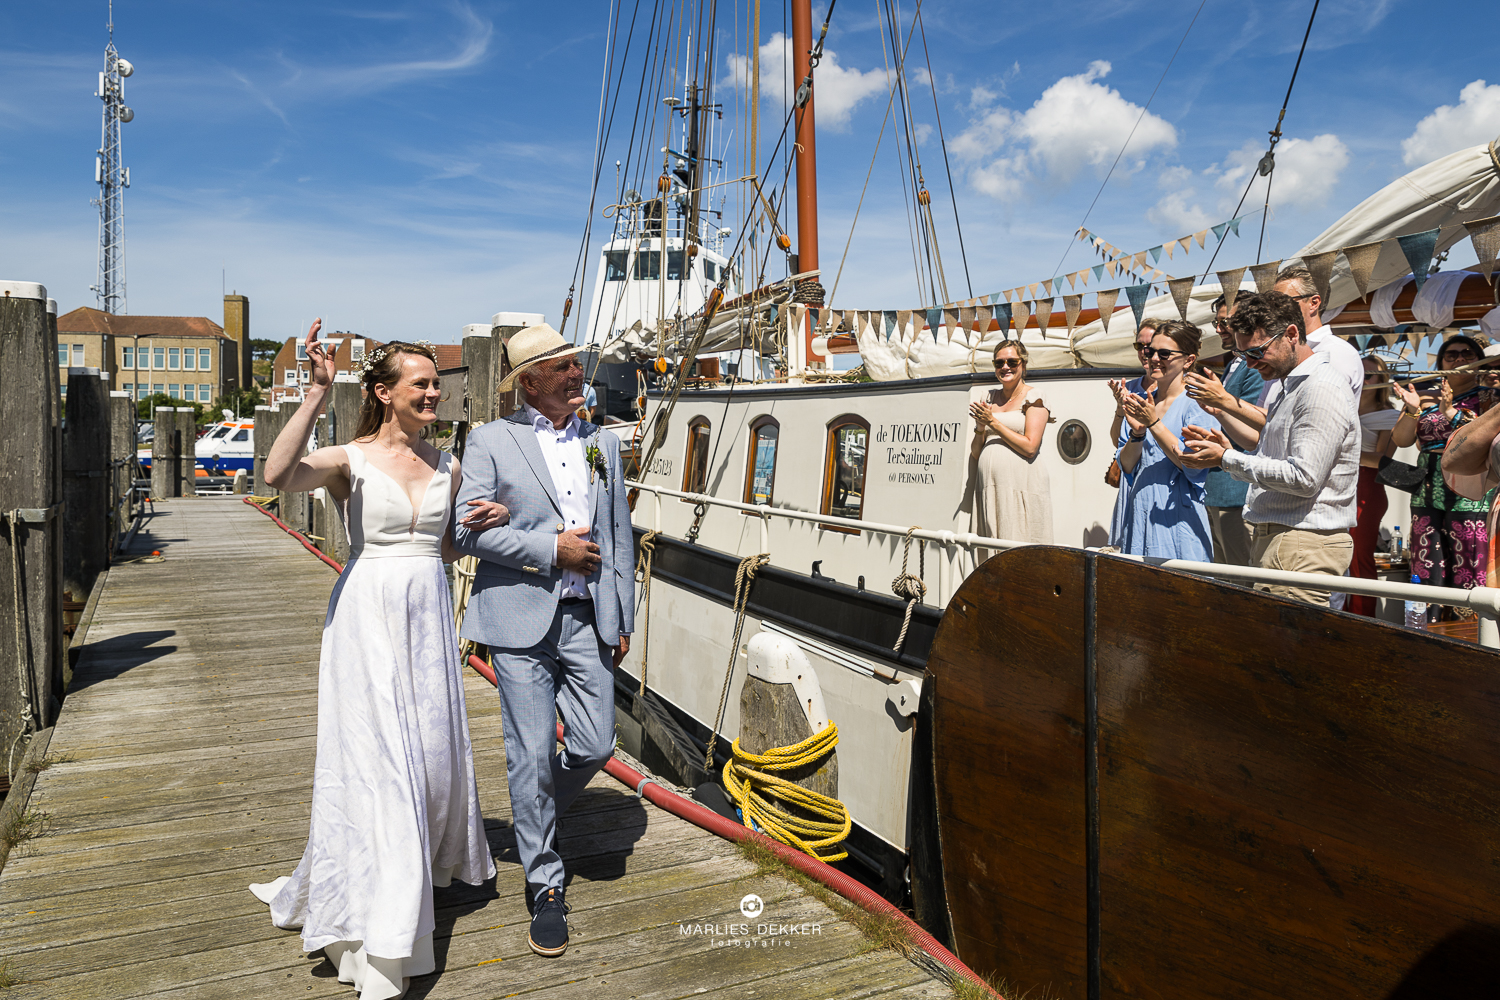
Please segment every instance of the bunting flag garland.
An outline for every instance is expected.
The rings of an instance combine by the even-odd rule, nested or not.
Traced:
[[[1500,255],[1500,216],[1494,216],[1464,224],[1486,279],[1490,280],[1495,268],[1497,255]]]
[[[943,317],[944,324],[947,332],[947,339],[951,341],[958,330],[967,328],[960,326],[960,310],[944,310]]]
[[[899,336],[904,340],[905,339],[906,331],[912,324],[913,317],[915,313],[911,310],[897,310],[897,328],[899,332]],[[913,328],[913,339],[918,331]]]
[[[1172,279],[1168,281],[1171,296],[1178,307],[1182,320],[1187,322],[1188,309],[1195,281],[1195,277],[1188,277]]]
[[[1119,288],[1114,289],[1102,290],[1095,294],[1103,332],[1107,334],[1110,320],[1119,294]]]
[[[1096,265],[1091,268],[1096,281],[1102,280],[1103,273],[1105,269],[1104,263],[1099,265]]]
[[[1017,340],[1022,335],[1029,322],[1031,311],[1031,303],[1023,300],[1015,303],[1013,314],[1017,336]]]
[[[887,310],[882,313],[885,339],[889,340],[894,332],[899,327],[898,315],[898,311],[894,310]]]
[[[1063,299],[1068,331],[1070,338],[1076,325],[1077,319],[1081,311],[1083,295],[1079,294],[1065,295]]]
[[[1230,224],[1226,222],[1210,227],[1217,240],[1218,239],[1221,243]]]
[[[996,303],[994,307],[994,316],[998,323],[1002,339],[1007,339],[1012,317],[1012,306],[1008,303]]]
[[[1435,228],[1424,232],[1397,237],[1397,241],[1411,269],[1418,291],[1426,281],[1441,229]]]
[[[1034,302],[1034,310],[1038,325],[1044,338],[1046,337],[1050,321],[1050,317],[1054,307],[1054,301],[1051,297]]]
[[[926,320],[927,326],[933,337],[936,341],[943,322],[943,314],[941,309],[935,308],[926,310]]]
[[[1311,274],[1315,286],[1321,298],[1321,302],[1325,308],[1329,298],[1332,271],[1335,260],[1339,254],[1338,250],[1304,255],[1303,262]]]
[[[1247,267],[1239,267],[1217,272],[1222,291],[1225,297],[1227,310],[1233,312],[1235,301],[1239,292],[1242,279]]]
[[[1137,332],[1139,331],[1146,300],[1151,290],[1149,281],[1125,287],[1126,295],[1134,314]]]
[[[1349,266],[1351,275],[1362,297],[1366,297],[1370,291],[1369,284],[1374,269],[1380,256],[1383,245],[1382,240],[1343,248],[1343,253]]]
[[[1240,218],[1235,218],[1228,221],[1225,225],[1237,236],[1239,236],[1239,224],[1241,220]]]
[[[1257,293],[1262,293],[1270,290],[1274,287],[1275,279],[1282,262],[1278,260],[1251,266],[1249,269],[1255,282]]]

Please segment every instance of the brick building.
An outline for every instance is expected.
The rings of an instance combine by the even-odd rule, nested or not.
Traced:
[[[310,370],[307,364],[304,339],[288,338],[279,351],[273,363],[271,383],[268,402],[272,405],[301,399],[305,386],[310,382]],[[334,332],[319,340],[333,351],[336,372],[345,376],[362,360],[366,352],[375,350],[382,346],[382,342],[354,336],[348,333]],[[439,370],[462,366],[462,347],[458,345],[434,345]]]

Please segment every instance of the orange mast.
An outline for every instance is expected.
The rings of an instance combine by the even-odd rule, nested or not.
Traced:
[[[806,103],[794,110],[795,161],[797,194],[797,244],[796,271],[802,273],[819,269],[814,99],[810,91]],[[811,71],[810,55],[813,48],[811,0],[791,0],[794,67],[794,78],[799,88]],[[821,306],[824,300],[823,288],[816,278],[799,284],[793,296],[799,301]],[[810,362],[827,360],[812,349],[813,329],[809,321],[802,330],[805,357]]]

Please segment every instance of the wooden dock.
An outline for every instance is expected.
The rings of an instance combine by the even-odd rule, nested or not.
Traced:
[[[264,517],[236,499],[185,498],[159,504],[129,555],[162,551],[162,561],[122,561],[109,571],[48,753],[53,765],[38,775],[29,808],[47,815],[47,833],[15,850],[0,875],[0,963],[20,984],[0,995],[29,998],[353,997],[320,952],[304,955],[297,932],[278,930],[246,886],[291,872],[306,841],[314,753],[319,635],[335,574]],[[571,810],[560,848],[570,873],[572,948],[560,959],[539,959],[525,945],[528,918],[509,820],[499,699],[487,682],[466,670],[468,709],[486,829],[499,874],[492,884],[437,889],[436,973],[412,981],[411,998],[604,997],[948,997],[951,989],[893,951],[872,949],[857,930],[790,882],[757,872],[733,845],[642,801],[602,772]],[[726,946],[725,934],[683,934],[684,926],[743,923],[739,901],[751,892],[765,899],[760,923],[820,925],[820,933],[754,937],[753,947]]]

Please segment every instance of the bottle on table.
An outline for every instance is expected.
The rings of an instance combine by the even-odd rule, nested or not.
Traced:
[[[1426,602],[1406,600],[1404,611],[1404,622],[1407,627],[1421,630],[1426,628],[1428,617],[1428,607]],[[1421,584],[1421,579],[1416,574],[1412,574],[1409,581],[1413,584]]]
[[[1403,539],[1400,526],[1393,526],[1392,535],[1391,553],[1393,560],[1397,560],[1401,557],[1403,549]]]

